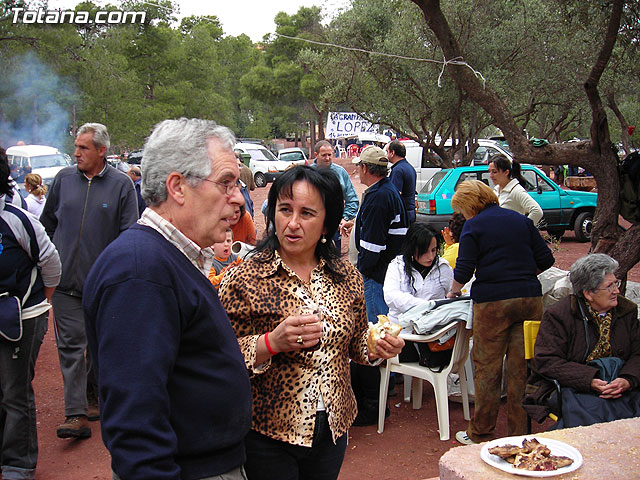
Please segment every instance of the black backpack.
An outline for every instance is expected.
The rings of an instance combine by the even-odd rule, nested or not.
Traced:
[[[640,222],[640,200],[639,196],[640,188],[640,152],[636,151],[629,154],[623,161],[619,167],[620,195],[620,215],[626,220],[632,223]]]

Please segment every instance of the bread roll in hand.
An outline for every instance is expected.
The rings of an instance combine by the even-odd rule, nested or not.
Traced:
[[[367,345],[369,352],[376,354],[376,345],[378,340],[385,337],[387,335],[391,335],[394,337],[398,336],[402,329],[401,325],[391,323],[386,315],[377,315],[378,323],[374,324],[370,323],[367,341]]]

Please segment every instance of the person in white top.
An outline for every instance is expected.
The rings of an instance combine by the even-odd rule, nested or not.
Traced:
[[[521,175],[521,168],[518,162],[512,162],[502,154],[491,157],[489,164],[489,175],[495,186],[494,189],[498,196],[499,206],[515,211],[524,215],[531,219],[536,226],[543,217],[543,211],[536,201],[529,195],[524,187],[527,183]]]
[[[383,287],[384,299],[389,307],[388,316],[392,323],[401,323],[404,332],[411,333],[411,326],[398,321],[398,316],[413,307],[434,299],[444,299],[451,288],[453,277],[453,271],[446,260],[442,259],[439,255],[440,247],[436,231],[429,225],[416,222],[408,230],[402,249],[402,255],[396,257],[390,264],[387,270]]]
[[[24,184],[25,190],[29,193],[25,200],[27,205],[27,210],[35,216],[39,217],[46,201],[45,195],[47,191],[47,187],[43,184],[41,176],[37,174],[30,173],[25,176]]]

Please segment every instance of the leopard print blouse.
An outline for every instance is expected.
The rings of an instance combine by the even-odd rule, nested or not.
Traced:
[[[364,297],[363,281],[359,272],[349,263],[341,260],[337,261],[337,271],[344,276],[340,281],[334,281],[323,261],[312,271],[310,283],[305,284],[281,259],[277,253],[261,252],[233,269],[225,276],[219,291],[220,298],[235,331],[251,378],[253,400],[252,429],[271,438],[292,444],[311,447],[318,399],[322,395],[334,441],[348,431],[357,413],[356,401],[351,386],[348,359],[368,365],[366,342],[368,327]],[[254,368],[258,336],[272,330],[298,307],[303,305],[309,296],[323,304],[323,335],[319,350],[278,353],[258,368]]]

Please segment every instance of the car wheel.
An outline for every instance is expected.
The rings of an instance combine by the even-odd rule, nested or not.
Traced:
[[[565,232],[565,229],[561,228],[550,228],[546,230],[548,234],[555,239],[559,239],[562,238]]]
[[[575,221],[574,227],[574,231],[577,239],[581,242],[586,242],[590,241],[591,237],[592,226],[593,214],[592,212],[581,212],[577,217]]]
[[[260,172],[257,172],[254,177],[254,179],[256,186],[261,188],[266,186],[267,182],[266,178],[264,174]]]

